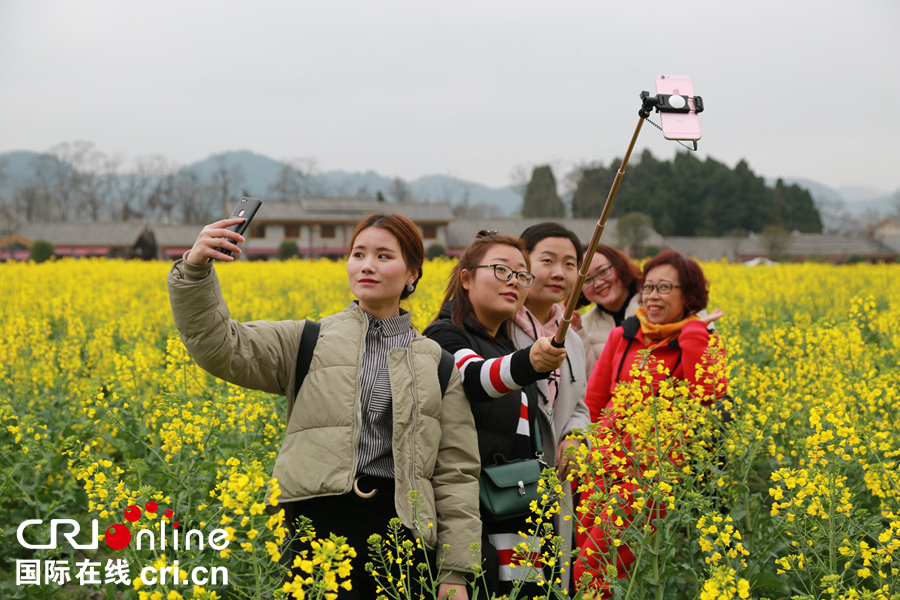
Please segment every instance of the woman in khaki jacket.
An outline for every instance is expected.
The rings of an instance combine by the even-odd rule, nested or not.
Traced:
[[[414,223],[399,215],[373,215],[360,222],[353,234],[347,268],[349,287],[357,299],[341,313],[323,318],[309,371],[299,390],[294,389],[296,360],[305,321],[247,322],[231,321],[211,259],[233,261],[216,247],[238,252],[243,236],[226,229],[242,219],[225,219],[204,227],[190,251],[173,265],[167,279],[175,322],[186,348],[201,367],[224,381],[287,396],[287,431],[273,471],[282,490],[281,502],[293,503],[292,512],[310,517],[318,533],[344,535],[357,552],[351,576],[352,590],[339,590],[339,599],[376,598],[376,583],[362,566],[368,561],[366,539],[373,533],[385,534],[389,518],[397,517],[428,547],[437,550],[442,580],[439,599],[456,589],[455,598],[467,598],[465,579],[481,558],[469,548],[481,540],[478,500],[479,455],[474,422],[457,369],[453,369],[443,397],[437,371],[442,352],[438,344],[412,329],[409,313],[400,308],[400,301],[411,295],[422,275],[423,241]],[[408,496],[415,490],[419,507],[413,507]]]

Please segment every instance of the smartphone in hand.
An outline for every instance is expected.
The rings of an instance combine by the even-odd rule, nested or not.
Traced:
[[[243,222],[224,228],[237,233],[243,235],[250,223],[262,204],[261,200],[254,198],[243,197],[239,202],[231,214],[229,218],[244,218]],[[232,254],[231,250],[223,248],[216,248],[216,250],[230,256]]]
[[[659,112],[664,138],[671,140],[691,140],[695,141],[701,138],[699,117],[696,111],[693,98],[695,94],[691,78],[686,76],[661,75],[656,78],[656,88],[657,94],[664,94],[682,96],[691,110],[685,113]]]

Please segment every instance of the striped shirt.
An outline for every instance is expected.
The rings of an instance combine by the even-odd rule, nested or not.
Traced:
[[[485,395],[490,398],[498,398],[521,389],[526,386],[517,382],[512,373],[517,373],[519,379],[527,379],[531,373],[536,373],[531,366],[529,357],[530,347],[497,358],[485,359],[470,348],[463,348],[456,351],[454,356],[464,387],[469,395],[475,389],[479,395]],[[520,392],[521,401],[516,431],[517,439],[516,446],[520,448],[530,448],[530,427],[528,398],[525,392]],[[471,385],[474,379],[478,384]],[[469,385],[465,384],[468,376]]]
[[[359,382],[362,422],[358,451],[357,472],[361,474],[387,478],[394,478],[394,464],[392,450],[393,424],[392,395],[388,369],[388,352],[394,348],[407,348],[415,335],[411,322],[411,315],[401,308],[399,316],[380,320],[364,311],[368,320],[364,351],[360,368]],[[351,306],[358,306],[358,301],[354,300]]]

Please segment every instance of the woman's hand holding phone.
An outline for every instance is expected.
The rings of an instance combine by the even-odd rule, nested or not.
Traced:
[[[210,224],[203,228],[188,255],[187,262],[198,266],[207,264],[211,258],[224,261],[233,261],[235,258],[216,249],[227,249],[235,253],[240,253],[241,249],[235,244],[246,241],[243,236],[226,228],[243,222],[245,218],[228,218]]]

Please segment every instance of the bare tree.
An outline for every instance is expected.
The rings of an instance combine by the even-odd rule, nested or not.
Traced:
[[[628,248],[633,256],[637,256],[642,252],[644,244],[650,236],[652,231],[652,219],[648,214],[637,212],[633,212],[624,215],[618,219],[616,231],[618,243]]]
[[[50,220],[52,206],[51,175],[56,159],[49,155],[43,154],[34,158],[31,162],[32,174],[24,183],[19,183],[13,193],[12,204],[17,214],[23,215],[26,222],[36,222]]]
[[[146,166],[154,159],[145,157],[135,161],[136,170],[127,172],[119,172],[125,160],[119,156],[108,159],[106,170],[109,175],[108,184],[108,193],[112,207],[113,219],[124,221],[146,218],[144,202],[146,191],[151,182]]]
[[[388,195],[399,203],[413,202],[414,200],[413,195],[407,183],[398,177],[393,179],[388,190]]]
[[[65,222],[78,211],[80,197],[80,176],[76,166],[82,160],[81,155],[91,150],[93,146],[90,142],[79,141],[73,144],[67,143],[60,144],[50,149],[49,154],[54,160],[45,161],[49,173],[50,189],[53,205],[53,218]]]
[[[105,171],[108,159],[103,153],[95,149],[92,143],[81,143],[79,150],[72,158],[76,175],[78,199],[77,204],[77,213],[79,217],[86,215],[92,221],[100,221],[106,214],[109,206],[108,185],[109,173]]]
[[[180,213],[182,222],[186,224],[206,224],[215,219],[217,210],[217,200],[209,187],[204,185],[200,177],[195,171],[182,169],[172,178],[172,198],[173,202]]]
[[[532,176],[533,166],[528,164],[523,163],[513,167],[510,172],[511,187],[520,195],[524,198],[525,193]]]
[[[165,223],[171,223],[173,211],[175,207],[174,194],[174,181],[177,171],[176,165],[169,163],[165,157],[156,156],[143,159],[139,165],[139,171],[142,175],[147,177],[143,205],[148,214],[152,214],[155,221]]]
[[[229,166],[224,156],[218,156],[216,159],[216,169],[212,175],[212,187],[221,210],[220,211],[221,218],[225,218],[231,213],[231,205],[234,204],[240,189],[244,182],[244,175],[242,167],[236,164]]]
[[[451,210],[456,218],[477,220],[484,219],[500,218],[501,214],[499,208],[493,205],[485,203],[472,203],[470,189],[465,186],[461,200],[451,205]]]
[[[12,199],[3,195],[0,199],[0,224],[0,231],[5,232],[14,231],[18,228],[21,221],[19,214],[16,209]]]
[[[777,225],[766,225],[761,232],[761,239],[763,247],[766,251],[768,256],[771,260],[778,260],[787,252],[793,241],[791,233],[782,227]]]
[[[562,178],[560,183],[563,185],[564,192],[571,195],[576,192],[577,188],[583,177],[585,171],[602,167],[602,163],[596,161],[592,162],[586,162],[576,163]]]
[[[316,193],[316,188],[311,178],[316,169],[316,160],[311,158],[300,158],[282,161],[282,166],[277,179],[267,190],[268,195],[282,201],[295,200],[304,197],[308,197]]]
[[[295,200],[301,196],[303,174],[298,171],[295,167],[287,163],[283,163],[276,181],[268,187],[267,194],[271,198],[282,201]]]

